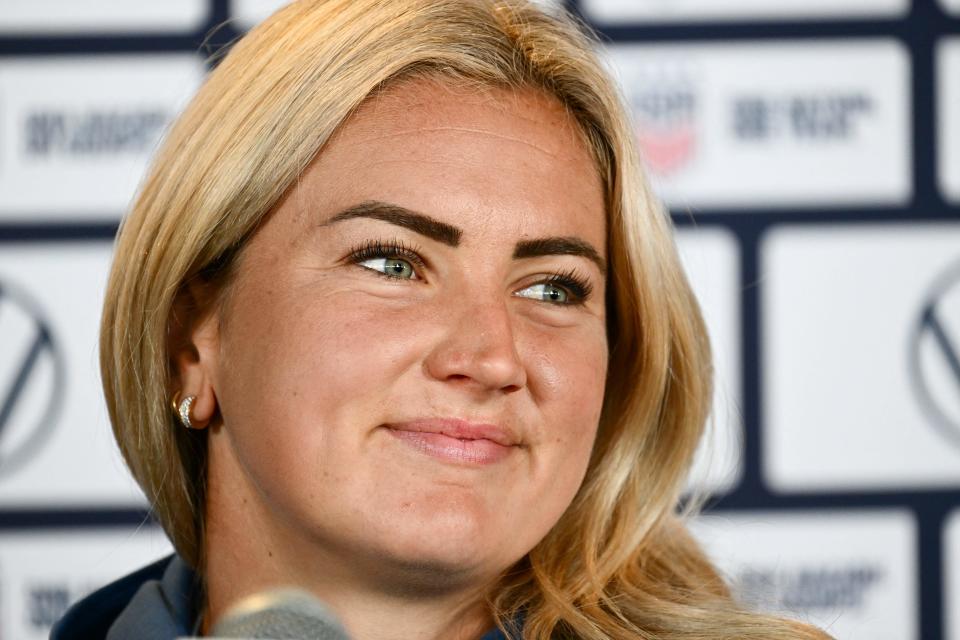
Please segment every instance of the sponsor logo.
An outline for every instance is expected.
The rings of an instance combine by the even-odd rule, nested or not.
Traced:
[[[42,586],[32,586],[27,589],[27,617],[31,626],[38,631],[48,629],[65,613],[71,602],[70,590],[65,585],[44,585]]]
[[[909,346],[909,360],[914,392],[925,413],[936,427],[951,441],[960,447],[960,261],[956,261],[935,278],[920,312]]]
[[[47,322],[36,303],[23,293],[0,280],[0,353],[5,354],[0,366],[0,477],[13,471],[24,463],[36,452],[52,430],[63,402],[65,386],[65,368],[60,349]]]
[[[648,170],[655,175],[666,176],[674,173],[688,165],[697,151],[697,122],[698,100],[692,83],[684,77],[651,77],[639,77],[629,97],[641,153]]]
[[[776,611],[811,612],[821,610],[827,611],[861,609],[865,607],[868,594],[884,578],[884,571],[880,566],[864,564],[838,567],[825,567],[790,569],[754,567],[745,568],[735,576],[733,586],[742,601],[761,610]]]
[[[734,98],[732,112],[732,127],[735,138],[745,142],[779,139],[793,139],[799,141],[822,142],[847,140],[855,136],[859,122],[874,109],[871,97],[862,93],[846,93],[842,94],[795,96],[773,99],[755,95],[742,95]]]
[[[57,155],[82,156],[129,153],[142,153],[152,149],[172,115],[168,109],[151,107],[137,110],[112,110],[108,111],[90,110],[73,112],[62,110],[35,110],[27,114],[23,121],[24,133],[24,154],[29,158],[38,159]]]
[[[93,584],[81,587],[73,586],[64,583],[29,584],[24,591],[26,601],[24,609],[30,627],[39,634],[45,634],[63,615],[70,606],[90,593],[96,588]]]

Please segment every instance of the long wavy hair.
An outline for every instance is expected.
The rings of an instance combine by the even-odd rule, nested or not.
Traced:
[[[169,133],[118,236],[101,328],[101,373],[114,434],[126,460],[179,554],[202,572],[206,455],[206,435],[181,428],[168,405],[178,386],[168,338],[174,301],[189,281],[202,277],[221,291],[229,286],[232,268],[245,242],[348,116],[369,97],[402,79],[423,76],[469,85],[540,90],[556,98],[578,122],[605,187],[609,255],[608,314],[609,371],[598,435],[586,477],[575,499],[547,536],[504,576],[489,600],[500,627],[525,639],[570,638],[598,639],[825,638],[824,634],[801,624],[746,612],[733,602],[724,582],[687,532],[676,506],[710,407],[712,371],[709,347],[701,314],[677,258],[669,218],[653,196],[642,174],[629,121],[616,87],[596,55],[597,42],[570,17],[523,2],[486,0],[302,0],[284,8],[240,40],[223,59]],[[523,618],[522,632],[510,623]]]

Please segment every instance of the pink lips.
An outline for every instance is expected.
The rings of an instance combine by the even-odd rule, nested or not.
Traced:
[[[452,462],[475,464],[491,464],[504,459],[518,443],[512,435],[495,425],[472,423],[456,419],[426,419],[385,425],[391,435],[425,454]]]

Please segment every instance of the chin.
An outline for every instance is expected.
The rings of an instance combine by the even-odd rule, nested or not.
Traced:
[[[455,560],[432,557],[425,558],[389,557],[384,559],[379,571],[377,587],[380,589],[398,596],[430,597],[444,594],[477,584],[479,578],[489,579],[493,576],[488,576],[476,566],[469,566]]]
[[[414,592],[424,594],[447,591],[493,578],[516,560],[505,557],[505,551],[513,540],[504,533],[510,531],[502,527],[492,528],[490,521],[484,522],[463,513],[448,513],[442,517],[408,520],[404,522],[394,521],[391,534],[386,538],[388,545],[380,548],[379,561],[383,579],[405,593]]]

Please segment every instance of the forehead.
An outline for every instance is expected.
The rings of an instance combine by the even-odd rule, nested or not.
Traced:
[[[518,235],[544,235],[537,225],[563,226],[565,233],[582,235],[603,250],[605,231],[603,188],[593,157],[577,123],[557,99],[533,88],[470,87],[431,79],[415,79],[398,82],[367,99],[337,131],[302,178],[300,189],[315,190],[323,209],[332,212],[370,199],[384,200],[437,216],[458,225],[461,218],[468,236],[471,222],[485,221],[508,227]]]
[[[557,98],[533,87],[509,88],[486,85],[471,85],[433,78],[416,78],[398,81],[370,96],[339,130],[337,137],[375,136],[407,127],[424,131],[441,130],[470,123],[476,130],[501,135],[504,139],[523,140],[535,144],[539,151],[554,157],[579,157],[578,152],[586,150],[578,125]],[[522,136],[510,136],[522,131]]]

